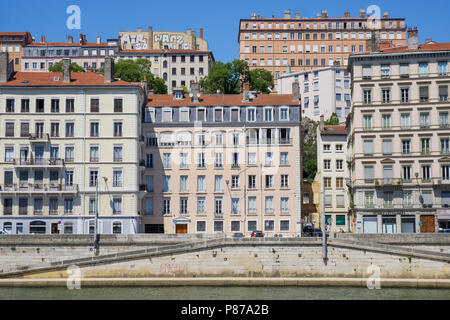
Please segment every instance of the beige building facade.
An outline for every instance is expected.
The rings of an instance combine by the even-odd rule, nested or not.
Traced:
[[[450,217],[448,208],[450,204],[450,141],[449,119],[450,105],[448,98],[450,47],[448,43],[431,43],[419,45],[417,39],[417,29],[410,29],[408,47],[379,50],[371,54],[352,55],[350,67],[353,77],[353,103],[352,112],[349,118],[349,147],[354,214],[356,219],[355,232],[362,233],[419,233],[436,232],[447,227]]]
[[[94,217],[99,203],[99,233],[139,233],[139,214],[140,208],[138,184],[139,180],[140,114],[145,95],[140,86],[112,78],[113,58],[105,58],[105,76],[93,73],[69,73],[70,59],[64,59],[64,71],[60,73],[5,72],[4,66],[8,59],[8,55],[0,55],[0,103],[2,115],[0,141],[2,157],[0,164],[0,221],[2,230],[8,233],[17,234],[41,233],[46,234],[88,234],[94,232]]]
[[[144,169],[141,178],[142,184],[143,232],[186,233],[221,233],[230,234],[241,232],[248,236],[254,231],[261,230],[268,236],[278,234],[293,236],[300,233],[301,197],[299,127],[299,95],[257,95],[247,89],[240,95],[202,95],[198,84],[193,84],[192,96],[176,91],[174,95],[149,95],[142,128],[146,146],[142,151]]]

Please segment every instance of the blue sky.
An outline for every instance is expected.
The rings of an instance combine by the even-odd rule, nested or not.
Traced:
[[[151,0],[141,1],[135,0],[117,1],[95,0],[24,0],[20,1],[9,1],[7,8],[3,5],[0,14],[0,31],[29,31],[38,41],[43,34],[48,41],[64,41],[67,35],[73,35],[76,40],[80,32],[86,34],[88,41],[94,41],[98,34],[104,39],[117,38],[119,31],[136,30],[139,26],[146,30],[149,25],[155,30],[170,31],[184,31],[188,28],[193,28],[199,35],[199,29],[203,27],[205,31],[205,37],[216,59],[220,61],[230,61],[238,57],[237,33],[239,20],[243,18],[249,18],[252,12],[260,13],[263,17],[282,17],[286,8],[294,12],[300,12],[302,17],[313,17],[322,10],[327,10],[329,17],[340,17],[344,15],[344,11],[349,10],[352,16],[359,16],[359,10],[372,5],[380,6],[382,13],[388,11],[391,17],[404,17],[408,26],[417,26],[419,30],[419,41],[423,43],[428,36],[439,42],[450,42],[450,2],[446,0],[430,0],[426,1],[408,0],[391,0],[373,1],[349,0],[345,1],[331,0],[302,1],[298,0],[229,0],[225,1],[215,0]],[[74,3],[81,8],[81,30],[67,30],[66,25],[67,17],[66,8]]]

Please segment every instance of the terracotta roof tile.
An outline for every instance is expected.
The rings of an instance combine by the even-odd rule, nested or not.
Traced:
[[[73,47],[80,47],[78,46],[85,47],[115,47],[118,45],[110,45],[107,43],[101,43],[99,44],[95,42],[88,42],[84,44],[82,44],[79,42],[71,42],[73,43],[65,42],[33,42],[29,44],[28,43],[27,47],[45,47],[52,46]]]
[[[381,52],[385,53],[410,52],[415,52],[436,51],[445,51],[450,50],[450,43],[429,43],[427,44],[420,44],[417,49],[408,49],[408,46],[405,46],[393,48],[389,48],[381,50]]]
[[[335,126],[324,126],[324,130],[321,131],[321,134],[324,135],[346,135],[347,133],[347,131],[346,126],[339,126],[333,125]]]
[[[293,95],[289,94],[258,94],[256,99],[253,99],[248,102],[242,102],[243,97],[242,94],[216,95],[209,95],[201,94],[199,103],[192,103],[190,99],[189,95],[185,95],[184,99],[174,99],[174,95],[161,95],[155,94],[153,95],[148,95],[148,100],[147,107],[181,106],[236,106],[245,105],[264,106],[269,105],[273,106],[278,105],[298,105],[298,103],[293,102]]]
[[[162,49],[147,49],[145,50],[121,50],[120,49],[119,54],[123,53],[124,54],[136,54],[157,53],[187,53],[185,54],[194,53],[211,53],[211,51],[194,50],[186,49],[166,49],[168,50]]]
[[[62,83],[62,72],[16,72],[8,82],[4,83],[0,83],[0,86],[15,87],[44,86],[85,86],[139,86],[139,85],[120,80],[117,80],[111,83],[105,83],[103,75],[91,72],[71,72],[71,83]],[[55,77],[59,77],[59,81],[54,81]]]

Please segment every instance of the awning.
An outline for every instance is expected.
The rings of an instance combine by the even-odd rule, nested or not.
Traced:
[[[191,220],[187,218],[181,217],[173,219],[173,223],[176,224],[186,224],[191,222]]]

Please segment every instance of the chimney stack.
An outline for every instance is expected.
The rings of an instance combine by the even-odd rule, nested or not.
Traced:
[[[199,98],[200,94],[200,84],[196,82],[192,81],[190,86],[191,88],[191,92],[190,94],[191,98],[191,102],[194,103],[198,103],[200,102]]]
[[[299,84],[296,80],[295,82],[293,82],[292,86],[293,102],[294,102],[298,103],[300,99],[300,93]]]
[[[389,13],[388,12],[384,12],[384,18],[387,18],[385,19],[389,18]]]
[[[204,29],[202,28],[200,28],[200,38],[203,39],[203,37]]]
[[[286,19],[290,19],[291,17],[291,11],[289,10],[285,10],[284,14],[284,18]]]
[[[347,18],[350,18],[350,12],[349,11],[345,11],[344,15],[346,19]]]
[[[191,37],[192,45],[192,50],[196,50],[196,35],[195,31],[192,31],[192,39]]]
[[[373,32],[372,30],[371,34],[371,38],[366,41],[366,45],[368,53],[369,52],[379,52],[380,50],[380,42],[379,31]]]
[[[101,43],[101,38],[102,37],[98,36],[96,38],[96,43],[99,44]]]
[[[320,118],[320,120],[319,129],[321,133],[324,129],[324,115],[321,115]]]
[[[140,28],[137,28],[137,32],[142,32],[142,28],[138,27]]]
[[[5,83],[8,81],[9,77],[9,56],[8,52],[0,52],[0,83]]]
[[[300,14],[301,13],[297,12],[296,11],[295,16],[296,19],[300,19]]]
[[[71,81],[71,60],[68,58],[64,58],[62,62],[62,64],[63,80],[62,78],[63,83],[70,83]]]
[[[108,57],[105,58],[104,75],[104,79],[105,83],[112,83],[114,80],[114,62],[113,58],[108,56]]]
[[[70,34],[68,37],[68,43],[73,43],[73,38]]]
[[[363,10],[360,10],[360,18],[366,18],[366,16],[365,9],[361,9]]]
[[[426,38],[426,42],[425,40],[426,44],[433,43],[433,42],[432,38]]]
[[[249,102],[249,97],[250,85],[247,81],[245,84],[244,82],[243,93],[243,102]]]
[[[328,18],[328,14],[326,10],[323,10],[322,13],[322,18]]]
[[[418,48],[418,31],[417,27],[413,27],[415,28],[409,28],[408,31],[408,49],[413,50],[417,50]]]
[[[45,42],[45,37],[43,34],[41,37],[41,43],[45,43],[46,41]]]

